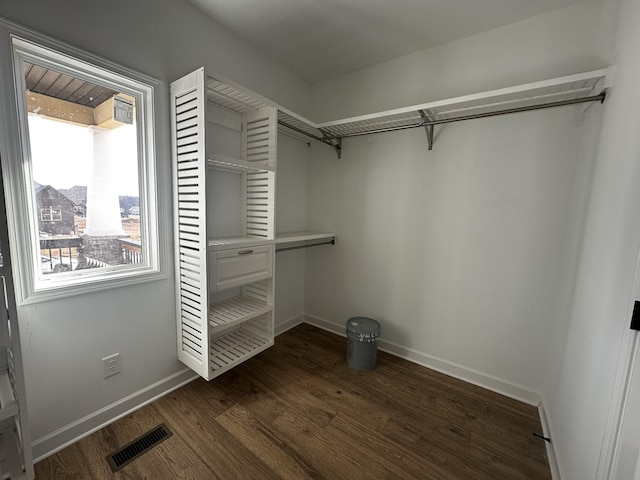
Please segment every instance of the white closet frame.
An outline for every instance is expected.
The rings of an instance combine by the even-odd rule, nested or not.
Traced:
[[[433,145],[433,133],[435,125],[510,113],[584,103],[603,102],[613,73],[609,68],[458,97],[318,124],[310,121],[220,76],[207,76],[203,67],[171,84],[176,270],[177,278],[178,358],[205,379],[210,380],[273,344],[275,252],[336,242],[333,232],[295,232],[275,233],[275,190],[278,127],[285,133],[306,141],[310,138],[331,146],[340,157],[343,138],[424,126],[430,150]],[[241,149],[232,155],[217,150],[217,141],[209,142],[209,138],[220,127],[241,136]],[[216,193],[237,182],[240,193],[223,200],[210,198]],[[210,171],[236,175],[241,181],[230,180],[211,186]],[[221,205],[242,219],[239,223],[229,222]]]

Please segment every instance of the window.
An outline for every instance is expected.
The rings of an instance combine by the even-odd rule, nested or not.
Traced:
[[[42,45],[14,36],[12,40],[18,135],[21,155],[8,165],[10,189],[15,197],[27,199],[9,212],[15,231],[15,241],[23,246],[18,254],[19,297],[25,303],[165,277],[161,263],[156,202],[156,184],[153,101],[155,81],[109,62],[60,44]]]
[[[55,209],[51,207],[45,207],[40,210],[40,218],[42,222],[49,221],[61,221],[62,219],[61,209]]]

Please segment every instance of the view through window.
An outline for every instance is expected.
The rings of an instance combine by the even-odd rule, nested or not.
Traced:
[[[35,63],[22,62],[26,89],[25,95],[28,118],[29,141],[35,206],[40,257],[36,267],[40,275],[63,274],[83,269],[112,267],[143,262],[144,250],[141,242],[140,197],[138,174],[138,147],[135,97]]]

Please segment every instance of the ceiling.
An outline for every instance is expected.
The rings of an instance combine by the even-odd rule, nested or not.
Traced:
[[[310,84],[341,75],[397,57],[459,39],[575,3],[582,0],[189,0],[236,35],[262,51]]]

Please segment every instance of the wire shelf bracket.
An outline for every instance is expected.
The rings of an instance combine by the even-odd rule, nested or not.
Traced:
[[[433,148],[434,134],[434,125],[430,124],[431,118],[424,110],[420,110],[419,113],[423,120],[426,132],[428,143],[428,149],[430,152]]]

